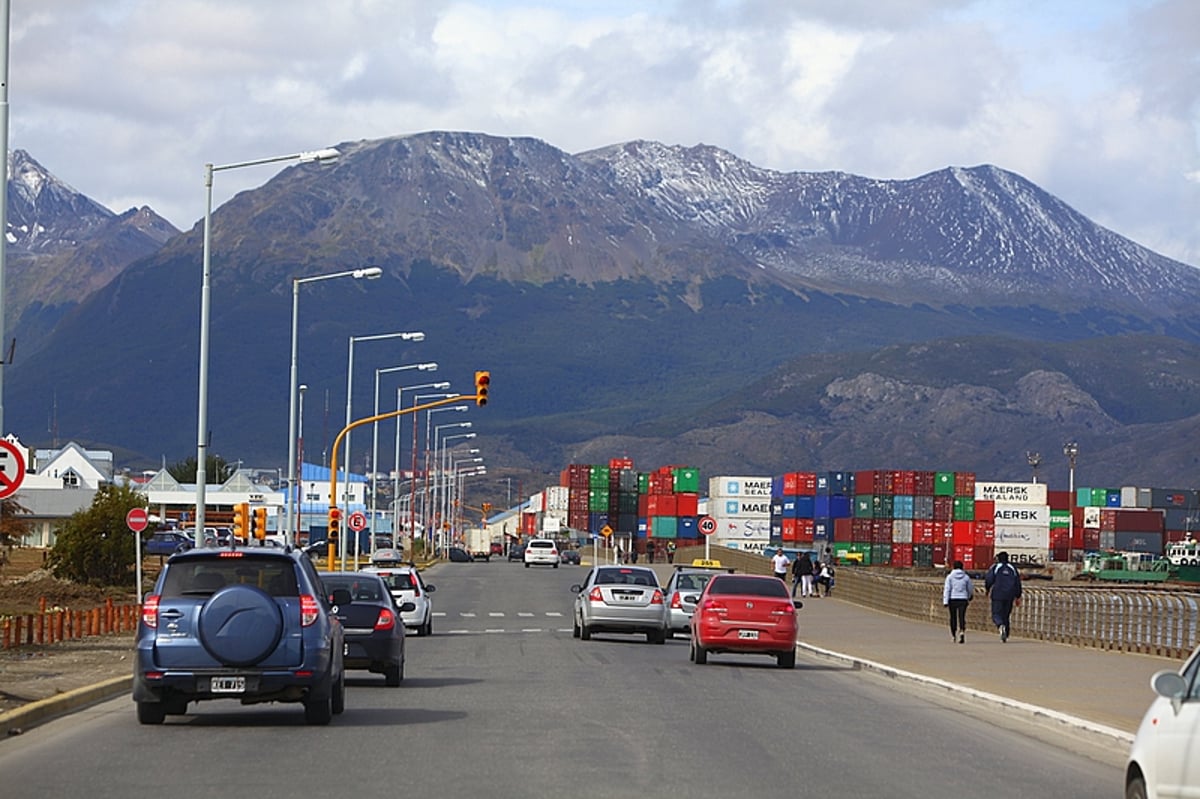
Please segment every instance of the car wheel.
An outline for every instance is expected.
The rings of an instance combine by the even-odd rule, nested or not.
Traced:
[[[157,725],[161,724],[165,721],[166,713],[166,708],[162,703],[146,702],[139,701],[136,706],[137,708],[137,716],[139,723],[146,725]]]
[[[694,662],[698,665],[703,665],[707,663],[707,650],[697,642],[693,645],[694,657]]]
[[[587,624],[582,624],[580,627],[580,638],[585,641],[590,640],[591,638],[591,632]]]
[[[431,636],[433,631],[432,620],[431,615],[426,621],[423,627],[421,632],[419,634],[426,637]]]
[[[572,634],[573,638],[580,638],[581,632],[579,624],[577,620],[573,618],[573,625]]]
[[[1148,794],[1143,776],[1139,774],[1127,782],[1125,790],[1125,799],[1146,799]]]
[[[525,562],[525,568],[529,568],[530,567],[530,563],[529,562]]]
[[[331,722],[333,713],[333,695],[334,691],[331,676],[328,690],[319,696],[305,700],[304,706],[305,723],[312,725],[327,725]]]
[[[796,653],[795,648],[787,652],[782,652],[777,655],[777,664],[780,669],[792,669],[795,667],[796,657]]]
[[[163,707],[165,715],[185,715],[187,711],[187,700],[178,699],[163,703]]]
[[[403,678],[403,670],[401,664],[397,663],[392,663],[385,670],[385,684],[389,687],[399,687]]]
[[[668,634],[666,630],[661,630],[657,632],[654,643],[660,645],[664,645],[666,641]]]
[[[553,565],[553,568],[556,569],[559,567],[559,563],[557,562],[556,561]]]
[[[333,688],[332,698],[332,713],[336,715],[344,712],[345,708],[345,674],[344,668]]]

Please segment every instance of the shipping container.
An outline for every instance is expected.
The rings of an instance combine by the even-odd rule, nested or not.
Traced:
[[[544,509],[547,511],[564,511],[569,509],[569,499],[570,491],[568,487],[562,486],[551,486],[546,488],[543,492],[545,496]]]
[[[938,521],[952,521],[954,517],[954,497],[949,495],[938,495],[934,497],[933,510],[933,520]]]
[[[953,521],[974,521],[975,517],[975,511],[974,507],[975,501],[972,496],[961,495],[954,498],[954,502]]]
[[[1032,549],[1047,550],[1050,545],[1050,529],[1046,526],[1010,525],[996,524],[994,538],[994,546],[997,551],[1011,551],[1017,549]]]
[[[673,493],[699,493],[699,470],[689,467],[678,467],[673,470]]]
[[[673,539],[677,537],[678,529],[677,517],[673,516],[657,516],[651,515],[649,519],[648,535],[650,538]]]
[[[1194,508],[1190,509],[1172,507],[1164,509],[1164,524],[1168,529],[1191,531],[1196,534],[1200,529],[1200,510]]]
[[[1138,509],[1105,508],[1100,510],[1100,531],[1105,532],[1123,531],[1128,532],[1146,532],[1161,533],[1164,529],[1164,514],[1162,510],[1152,509],[1142,510]]]
[[[1049,505],[1028,505],[995,503],[992,518],[997,525],[1027,525],[1048,527],[1051,519],[1051,513]]]
[[[1047,492],[1047,503],[1052,509],[1059,510],[1069,510],[1074,506],[1072,493],[1069,491],[1055,491],[1051,490]]]
[[[914,563],[913,545],[909,543],[893,543],[891,549],[890,562],[893,567],[912,567]]]
[[[934,546],[930,544],[914,544],[912,548],[912,558],[914,567],[931,568],[934,564],[933,554],[934,550]]]
[[[682,516],[678,517],[678,537],[682,539],[697,539],[700,535],[697,525],[698,519],[694,516]]]
[[[1048,492],[1046,483],[1006,483],[986,481],[976,481],[974,497],[977,500],[989,500],[999,503],[1009,503],[1025,505],[1048,505],[1047,496]]]
[[[609,465],[610,470],[633,470],[634,466],[633,460],[631,458],[624,457],[620,458],[610,458]]]
[[[712,537],[723,544],[728,541],[757,540],[766,541],[770,536],[770,524],[769,517],[754,518],[750,517],[736,517],[717,515],[713,517],[718,527]]]
[[[953,496],[955,493],[955,477],[953,472],[935,472],[934,492],[935,496]]]
[[[959,496],[967,497],[974,499],[976,476],[974,472],[956,472],[954,475],[954,495]]]
[[[898,495],[893,498],[893,518],[898,519],[906,519],[910,520],[913,518],[914,502],[914,495]]]
[[[839,542],[851,542],[853,539],[853,525],[855,520],[848,518],[835,518],[833,521],[833,533],[832,540]]]
[[[1169,489],[1153,488],[1151,492],[1151,507],[1160,508],[1171,508],[1196,509],[1200,508],[1200,491],[1188,489]]]
[[[974,546],[975,542],[975,523],[971,521],[957,520],[952,523],[952,540],[955,546]]]
[[[1158,555],[1162,555],[1164,551],[1164,533],[1116,531],[1114,532],[1100,531],[1099,536],[1100,549],[1148,553]]]
[[[610,474],[610,470],[607,466],[593,465],[591,468],[589,478],[589,487],[593,489],[601,489],[607,492],[609,488]]]
[[[1021,548],[1014,547],[1007,550],[1010,563],[1020,568],[1042,568],[1052,559],[1050,548],[1037,548],[1033,547]],[[997,547],[996,552],[1000,551],[1002,547]]]
[[[974,502],[974,515],[973,520],[978,521],[996,521],[997,509],[998,503],[994,500],[980,499],[976,498]]]
[[[710,503],[710,515],[725,517],[743,517],[769,519],[771,512],[770,500],[766,498],[750,499],[740,499],[726,498],[717,500]],[[785,497],[784,517],[788,516]]]
[[[736,497],[748,497],[752,498],[772,496],[773,479],[769,477],[753,476],[714,476],[709,479],[708,488],[709,496],[715,498]],[[696,493],[694,492],[680,492],[684,493]]]
[[[1121,506],[1128,508],[1148,508],[1153,507],[1152,501],[1153,499],[1151,488],[1142,488],[1134,486],[1124,486],[1120,489],[1121,493]]]
[[[910,519],[897,519],[893,521],[892,532],[892,539],[893,543],[910,544],[914,542],[914,522]]]
[[[694,493],[679,493],[675,495],[676,499],[676,512],[678,516],[694,516],[698,515],[698,510],[699,496]]]

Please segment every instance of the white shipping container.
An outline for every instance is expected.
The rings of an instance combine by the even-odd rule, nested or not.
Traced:
[[[711,516],[724,517],[769,518],[770,514],[771,502],[769,498],[740,499],[734,498],[720,498],[712,500],[709,504]]]
[[[545,489],[545,505],[544,510],[549,511],[567,511],[569,508],[569,488],[564,486],[550,486]]]
[[[1008,503],[1032,505],[1042,505],[1047,504],[1047,485],[1043,483],[1005,483],[977,481],[975,487],[975,500],[990,500],[999,503]]]
[[[897,519],[893,521],[893,530],[892,539],[894,543],[912,543],[913,539],[913,524],[911,519]]]
[[[541,525],[541,532],[557,535],[562,527],[566,527],[566,519],[562,517],[548,513],[543,515]]]
[[[545,511],[544,497],[543,492],[539,492],[530,496],[526,510],[535,513]]]
[[[1011,552],[1017,549],[1049,549],[1049,525],[1041,526],[1017,525],[1003,525],[997,524],[995,529],[994,548],[997,552],[1004,550]]]
[[[1032,505],[1001,503],[995,503],[994,519],[995,525],[1049,526],[1050,520],[1050,509],[1048,505]]]
[[[756,539],[768,540],[770,536],[770,517],[760,518],[717,516],[715,520],[718,525],[712,537],[719,543],[733,542]]]
[[[1120,488],[1121,496],[1121,508],[1148,508],[1152,507],[1152,490],[1149,488],[1141,488],[1134,486],[1125,486]]]
[[[1009,562],[1018,567],[1044,567],[1051,559],[1049,548],[1032,547],[1020,548],[1015,547],[1007,550],[1009,554]]]
[[[769,540],[761,539],[745,540],[738,542],[728,542],[722,545],[726,548],[741,551],[759,553],[764,553],[768,550],[769,544]]]
[[[714,476],[709,479],[709,497],[724,498],[728,497],[771,498],[772,477]]]

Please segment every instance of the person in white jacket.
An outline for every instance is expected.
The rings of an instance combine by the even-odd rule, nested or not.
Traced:
[[[963,561],[954,561],[952,570],[946,576],[943,589],[943,605],[947,607],[949,612],[949,621],[952,640],[957,640],[959,644],[965,643],[966,611],[974,593],[974,587],[970,577],[964,570]]]

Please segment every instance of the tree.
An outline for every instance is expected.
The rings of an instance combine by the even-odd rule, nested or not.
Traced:
[[[227,462],[219,455],[207,455],[206,459],[205,484],[222,484],[232,476],[233,470]],[[167,467],[168,473],[181,483],[194,483],[196,479],[197,467],[197,460],[194,455]]]
[[[90,508],[76,512],[56,530],[56,541],[48,556],[47,563],[54,575],[62,579],[104,587],[127,583],[136,557],[135,546],[141,546],[141,536],[136,536],[127,528],[126,517],[130,509],[146,507],[147,498],[128,486],[105,484],[98,489]]]
[[[0,568],[8,563],[8,552],[15,546],[19,544],[21,539],[31,531],[32,524],[27,520],[18,517],[30,513],[29,509],[23,506],[12,497],[0,499]]]

